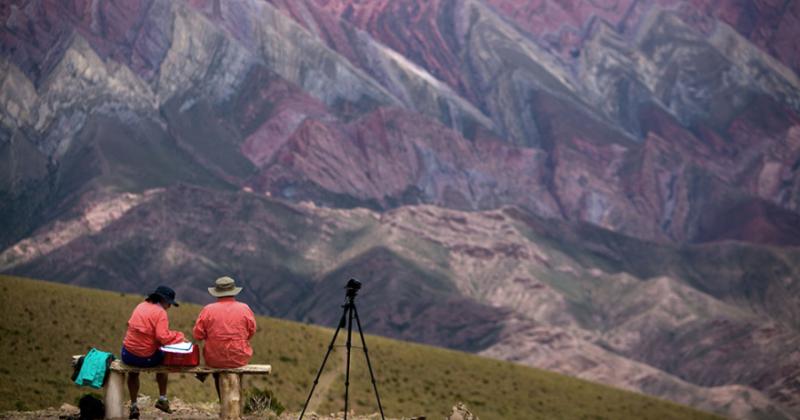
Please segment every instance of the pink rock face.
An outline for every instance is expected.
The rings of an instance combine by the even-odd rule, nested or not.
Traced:
[[[750,201],[728,207],[706,218],[702,224],[700,235],[697,239],[704,242],[713,242],[727,240],[742,241],[752,243],[777,245],[782,246],[798,246],[800,243],[797,239],[800,234],[800,216],[763,201]]]
[[[725,134],[735,153],[732,158],[736,165],[737,174],[744,182],[742,186],[749,193],[796,212],[800,209],[800,199],[797,195],[797,179],[796,166],[800,159],[800,117],[773,101],[762,99],[754,104],[730,123]]]
[[[22,0],[4,4],[0,12],[0,17],[6,24],[0,32],[0,39],[5,49],[10,50],[10,58],[37,81],[60,58],[59,49],[68,42],[74,31],[87,40],[101,58],[110,58],[126,64],[146,80],[150,80],[154,75],[169,46],[170,34],[164,32],[154,21],[168,16],[154,16],[159,12],[151,0],[137,0],[118,3],[110,2],[81,1]]]
[[[570,55],[573,51],[582,47],[582,43],[592,19],[601,19],[616,27],[626,24],[626,19],[631,11],[639,2],[635,0],[608,0],[598,1],[580,0],[561,2],[546,0],[539,0],[524,2],[519,2],[511,0],[488,0],[487,2],[500,14],[510,19],[521,29],[540,41],[550,49],[564,59],[571,59]]]
[[[287,142],[303,121],[309,118],[314,119],[333,119],[323,104],[293,86],[282,81],[277,80],[256,91],[254,97],[243,106],[242,127],[247,130],[250,126],[258,127],[246,137],[241,147],[242,153],[256,165],[261,166],[267,164],[278,150]],[[270,110],[267,118],[262,121],[260,117],[265,107]]]
[[[600,19],[623,31],[638,27],[640,19],[650,7],[666,8],[679,10],[685,20],[698,30],[711,31],[714,26],[713,19],[717,19],[731,26],[761,49],[796,71],[800,70],[800,47],[792,40],[800,37],[800,6],[797,2],[785,1],[742,2],[731,0],[720,1],[706,0],[671,1],[611,0],[598,1],[580,0],[564,2],[541,0],[521,2],[510,0],[486,0],[497,12],[513,21],[516,25],[565,59],[570,59],[570,53],[582,47],[583,39],[595,19]]]
[[[357,62],[358,58],[351,42],[341,27],[341,21],[336,14],[331,12],[308,1],[276,0],[270,0],[271,4],[291,17],[305,28],[321,37],[340,54],[346,57],[352,62]]]
[[[720,1],[698,0],[688,2],[691,6],[684,6],[685,14],[689,16],[712,16],[730,25],[751,42],[797,72],[800,70],[800,48],[795,41],[800,35],[800,4],[793,1],[760,1],[747,3],[730,0]]]
[[[66,20],[59,19],[60,11],[53,7],[48,7],[47,3],[36,1],[20,1],[10,3],[4,2],[0,13],[0,17],[5,23],[5,30],[0,31],[0,38],[3,44],[3,51],[8,53],[10,59],[35,80],[39,78],[45,66],[45,59],[57,43],[63,41],[71,31],[71,27]]]
[[[463,73],[457,53],[457,47],[452,39],[442,32],[436,19],[444,7],[453,8],[453,3],[438,0],[421,2],[410,0],[381,0],[365,2],[314,0],[291,1],[281,0],[268,0],[273,4],[325,40],[331,47],[358,65],[362,60],[353,49],[350,39],[342,25],[350,26],[367,32],[376,39],[390,48],[402,53],[408,58],[454,89],[471,102],[478,104],[481,100],[480,96],[470,85],[468,76]]]
[[[783,1],[748,3],[734,1],[688,0],[681,1],[603,0],[578,0],[565,2],[548,0],[515,1],[511,0],[485,0],[487,5],[568,65],[574,65],[587,37],[598,21],[606,22],[628,37],[633,37],[644,19],[653,9],[678,11],[685,22],[695,29],[709,34],[715,27],[715,19],[728,24],[758,47],[796,72],[800,69],[800,47],[793,40],[800,37],[800,6],[797,2]],[[299,2],[271,1],[310,30],[319,34],[334,48],[352,60],[354,56],[336,21],[340,19],[368,33],[393,49],[400,51],[473,102],[481,99],[460,72],[459,57],[452,52],[458,48],[451,34],[445,34],[436,18],[452,14],[453,9],[458,8],[458,2],[446,1],[415,2],[411,0],[356,2],[345,0],[306,0]],[[397,25],[401,20],[407,24]]]
[[[222,29],[221,34],[233,44],[254,51],[260,48],[253,16],[273,5],[318,36],[335,51],[368,74],[359,82],[373,81],[395,95],[406,94],[407,113],[370,111],[378,105],[326,102],[303,91],[300,87],[275,75],[241,82],[233,124],[239,137],[230,141],[260,172],[252,181],[225,174],[224,180],[274,194],[296,190],[298,184],[315,186],[303,195],[310,200],[332,193],[382,208],[420,201],[469,209],[482,209],[505,205],[521,205],[543,215],[586,222],[651,240],[690,241],[697,237],[696,214],[709,206],[708,191],[698,195],[691,185],[713,185],[753,199],[763,199],[793,213],[800,209],[797,133],[800,119],[790,106],[762,93],[744,95],[748,103],[728,112],[697,117],[698,107],[724,100],[702,102],[727,76],[704,87],[695,79],[665,74],[646,101],[660,100],[665,107],[643,105],[629,112],[641,132],[639,140],[580,100],[565,100],[563,95],[575,95],[543,67],[536,67],[537,56],[524,57],[510,44],[465,35],[475,9],[487,16],[495,12],[510,19],[537,43],[562,56],[560,64],[570,68],[571,48],[584,42],[594,20],[608,22],[621,38],[632,37],[651,8],[673,8],[689,27],[712,33],[715,17],[734,26],[741,34],[769,45],[785,40],[797,6],[761,3],[750,9],[734,4],[621,1],[527,2],[492,1],[469,4],[450,1],[417,2],[412,0],[361,2],[321,0],[225,3],[195,0],[188,5]],[[5,24],[0,36],[9,58],[36,82],[56,65],[73,33],[86,39],[101,59],[118,61],[152,84],[171,45],[173,9],[165,2],[89,2],[19,1],[0,9]],[[495,127],[455,123],[450,112],[440,113],[439,124],[429,118],[430,108],[421,107],[416,83],[433,78],[490,118]],[[364,46],[369,35],[430,73],[410,84],[402,78],[422,72],[403,63],[396,65],[410,73],[385,72],[374,63],[392,58]],[[746,90],[750,86],[722,86],[720,92]],[[622,91],[619,108],[635,95]],[[535,79],[517,78],[523,72],[535,72]],[[482,65],[494,60],[506,60],[490,68]],[[494,25],[507,25],[507,21],[486,19]],[[449,92],[444,88],[430,91],[437,96]],[[441,95],[427,104],[442,105]],[[684,109],[666,102],[686,102]],[[303,73],[305,67],[285,71]],[[668,51],[679,56],[679,46]],[[523,175],[502,170],[511,167]]]
[[[696,236],[695,215],[709,205],[689,187],[708,175],[714,179],[708,182],[768,200],[793,211],[797,209],[795,151],[789,144],[789,129],[798,123],[796,113],[762,95],[724,122],[725,127],[715,127],[716,121],[700,121],[691,127],[659,111],[636,111],[643,131],[643,146],[630,144],[623,133],[591,121],[599,119],[575,109],[575,104],[558,104],[546,94],[538,94],[533,117],[502,115],[492,98],[506,101],[517,92],[485,92],[477,70],[466,65],[462,56],[480,48],[465,43],[462,32],[466,17],[458,2],[373,1],[365,2],[311,0],[300,2],[271,2],[364,70],[371,71],[364,57],[353,49],[350,25],[365,31],[386,45],[403,54],[490,115],[501,128],[511,131],[508,118],[535,119],[538,132],[526,132],[521,136],[543,136],[549,160],[536,187],[550,198],[538,207],[568,219],[586,221],[637,236],[657,240],[693,240]],[[788,13],[782,18],[767,4],[750,11],[737,4],[712,5],[708,3],[619,1],[598,2],[580,1],[563,3],[545,1],[513,2],[499,0],[486,2],[493,11],[515,22],[516,26],[549,51],[559,56],[564,66],[573,67],[594,22],[606,21],[624,38],[632,38],[641,28],[643,20],[655,10],[674,10],[690,30],[712,34],[718,18],[751,39],[757,32],[743,27],[747,15],[761,22],[792,21],[792,10],[787,6],[775,6]],[[638,156],[652,156],[649,164],[633,164],[643,172],[625,173]],[[656,165],[658,151],[670,150],[671,164]],[[636,185],[643,179],[652,179],[652,191]],[[791,66],[791,62],[771,50],[764,50]],[[667,95],[680,95],[667,90],[663,100],[673,100]],[[687,89],[678,83],[671,90]],[[709,118],[723,119],[712,112]],[[613,152],[609,143],[618,143]]]
[[[548,195],[543,183],[543,155],[536,150],[510,147],[495,139],[472,143],[440,124],[407,111],[382,108],[348,124],[309,118],[302,122],[285,144],[264,167],[254,183],[255,189],[277,195],[326,200],[319,191],[328,191],[337,195],[353,197],[371,205],[386,208],[405,202],[433,202],[450,207],[470,209],[494,207],[508,200],[518,200],[547,214],[555,215],[555,205]],[[536,191],[532,197],[522,191]]]

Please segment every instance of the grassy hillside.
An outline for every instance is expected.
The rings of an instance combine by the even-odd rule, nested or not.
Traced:
[[[367,342],[387,416],[426,415],[430,418],[442,418],[456,401],[464,401],[483,419],[593,418],[626,419],[700,419],[714,416],[668,402],[547,372],[457,352],[369,336]],[[0,410],[29,410],[71,402],[90,389],[77,387],[69,382],[71,355],[84,352],[92,346],[118,354],[127,318],[142,297],[81,288],[0,275],[0,353],[4,355],[0,373]],[[300,411],[333,330],[259,316],[259,330],[252,342],[256,352],[252,363],[272,363],[274,375],[265,379],[247,379],[247,387],[270,388],[289,410]],[[343,348],[339,348],[329,361],[314,400],[318,412],[333,412],[341,409],[343,381]],[[359,414],[377,411],[362,353],[355,350],[351,378],[351,402]],[[190,377],[171,375],[170,394],[188,401],[211,401],[216,399],[210,380],[203,384]],[[200,306],[185,304],[169,310],[171,328],[189,332]],[[154,378],[144,377],[142,393],[155,396]],[[338,319],[341,309],[331,302],[330,316],[332,325]]]

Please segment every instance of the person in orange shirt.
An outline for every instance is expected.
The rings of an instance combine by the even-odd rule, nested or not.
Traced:
[[[227,276],[216,279],[214,287],[208,288],[209,293],[217,298],[216,302],[205,306],[199,315],[193,330],[193,335],[196,341],[205,341],[203,348],[203,357],[207,366],[217,368],[225,368],[240,367],[248,364],[253,354],[249,341],[256,332],[256,322],[253,312],[247,304],[235,301],[235,296],[241,292],[242,288],[235,285],[235,280]],[[219,374],[214,374],[215,386],[219,397]]]
[[[175,292],[171,288],[164,286],[158,286],[155,291],[148,296],[145,301],[136,306],[128,322],[128,326],[121,351],[121,358],[124,364],[140,367],[155,367],[163,362],[164,354],[160,349],[161,346],[186,341],[182,332],[170,330],[166,310],[173,306],[179,306],[175,299]],[[137,398],[140,385],[138,372],[129,372],[127,381],[131,402],[129,419],[139,419],[139,411],[137,405]],[[156,377],[160,395],[155,407],[165,412],[172,413],[166,396],[167,392],[168,377],[166,373],[157,373]]]

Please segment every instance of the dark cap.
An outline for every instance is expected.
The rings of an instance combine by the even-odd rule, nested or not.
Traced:
[[[169,287],[165,286],[158,286],[155,291],[151,293],[148,299],[155,296],[159,297],[163,301],[177,307],[180,305],[175,301],[175,293],[173,289]]]

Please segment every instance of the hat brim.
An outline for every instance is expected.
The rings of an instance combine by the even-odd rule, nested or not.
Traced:
[[[174,300],[172,300],[166,296],[162,294],[158,293],[152,293],[152,294],[148,296],[148,299],[152,298],[153,296],[157,296],[166,303],[167,303],[173,306],[177,307],[181,306]]]
[[[238,295],[242,291],[243,287],[234,287],[233,289],[224,291],[220,291],[214,287],[210,287],[208,290],[209,294],[215,297],[229,297]]]

